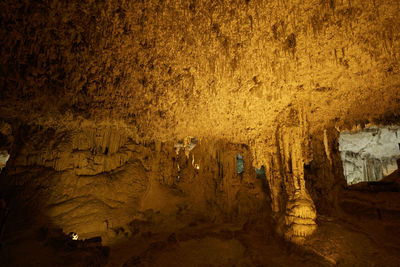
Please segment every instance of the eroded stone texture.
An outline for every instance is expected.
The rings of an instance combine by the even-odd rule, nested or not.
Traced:
[[[136,143],[127,142],[126,129],[113,125],[103,126],[90,126],[85,126],[72,132],[65,130],[59,130],[52,128],[43,129],[37,128],[30,131],[31,135],[19,141],[24,143],[16,158],[16,165],[26,166],[37,165],[50,167],[57,171],[73,170],[76,175],[93,175],[114,170],[123,165],[130,159]]]
[[[0,122],[0,173],[2,172],[1,171],[6,165],[10,157],[10,152],[12,147],[13,141],[12,130],[11,125],[5,122],[1,121]]]
[[[1,171],[6,165],[7,161],[8,161],[10,156],[7,151],[0,151],[0,173]]]
[[[177,154],[173,142],[136,143],[126,135],[127,129],[112,126],[95,128],[86,126],[70,132],[31,126],[22,130],[31,138],[24,139],[17,156],[9,165],[7,174],[10,178],[9,185],[17,186],[22,191],[17,195],[24,201],[29,201],[28,207],[33,206],[39,217],[50,218],[51,222],[62,228],[65,233],[76,232],[82,238],[101,235],[106,243],[112,243],[119,239],[142,234],[146,231],[160,231],[173,230],[191,223],[207,222],[245,221],[253,217],[266,217],[269,213],[269,198],[264,182],[257,178],[251,164],[251,154],[247,146],[220,141],[203,139],[190,151],[181,150]],[[240,175],[236,173],[236,156],[239,151],[244,158],[246,168],[244,173]],[[103,160],[94,161],[97,157]]]
[[[357,126],[364,127],[368,122],[385,124],[399,122],[400,92],[399,48],[400,6],[392,1],[316,1],[124,1],[9,1],[0,2],[0,43],[3,48],[0,52],[0,117],[22,127],[34,127],[14,134],[18,140],[12,155],[7,175],[15,175],[16,184],[25,185],[31,176],[21,174],[33,166],[46,167],[61,173],[49,174],[49,180],[63,177],[51,188],[62,198],[49,201],[51,216],[69,229],[92,220],[90,216],[81,222],[78,200],[84,191],[74,191],[77,183],[91,191],[90,183],[96,188],[85,203],[84,213],[96,210],[100,214],[87,231],[117,227],[106,215],[122,207],[141,214],[139,219],[125,214],[121,222],[125,223],[136,218],[134,226],[147,220],[153,213],[144,213],[147,209],[168,210],[169,214],[179,214],[189,206],[217,217],[251,214],[268,196],[251,177],[245,175],[241,178],[235,171],[237,152],[244,157],[246,169],[254,171],[253,167],[265,166],[274,216],[283,235],[296,242],[315,229],[315,207],[321,211],[334,207],[343,178],[337,171],[341,166],[337,145],[338,132]],[[189,136],[195,137],[201,142],[188,155],[174,152],[173,144]],[[117,187],[118,181],[127,189],[110,201],[103,196],[109,173],[111,177],[110,188]],[[126,193],[132,189],[141,201],[127,200]],[[41,186],[42,181],[33,179],[32,184]],[[191,204],[177,202],[189,199]],[[124,175],[132,175],[132,181]],[[197,163],[200,169],[192,168]],[[305,172],[304,165],[311,169]],[[64,208],[72,213],[63,213]]]
[[[399,7],[391,1],[322,1],[318,0],[298,1],[197,1],[193,3],[186,1],[115,1],[95,1],[43,2],[5,1],[1,4],[2,16],[1,45],[6,48],[1,51],[2,72],[1,113],[3,118],[21,116],[27,120],[59,125],[72,123],[78,116],[94,119],[121,119],[135,128],[141,138],[167,140],[181,139],[187,136],[226,138],[238,143],[248,143],[262,132],[271,136],[275,130],[271,126],[280,112],[299,99],[305,100],[313,127],[340,118],[337,125],[355,124],[362,120],[372,120],[384,115],[398,115],[399,83]]]
[[[287,240],[299,243],[303,241],[305,236],[310,235],[316,228],[316,212],[314,204],[307,190],[304,175],[304,165],[309,163],[312,159],[312,153],[310,153],[309,134],[309,126],[307,116],[301,108],[292,107],[288,113],[283,113],[280,118],[288,122],[288,126],[283,126],[278,129],[276,133],[276,144],[275,153],[264,156],[265,160],[266,172],[270,188],[272,201],[272,210],[278,222],[278,232],[282,232]]]
[[[396,161],[400,156],[400,131],[398,127],[393,126],[391,127],[384,127],[380,128],[376,127],[372,127],[361,130],[354,133],[350,132],[346,132],[342,133],[339,140],[340,144],[339,148],[341,152],[341,157],[343,162],[344,172],[348,184],[352,184],[364,181],[377,181],[394,172],[398,167]]]

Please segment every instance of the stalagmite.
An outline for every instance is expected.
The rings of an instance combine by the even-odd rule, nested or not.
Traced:
[[[298,126],[290,127],[284,127],[280,128],[279,133],[278,145],[282,149],[281,156],[282,161],[286,162],[283,173],[284,183],[288,199],[286,204],[285,221],[286,226],[283,231],[286,239],[297,243],[301,243],[305,237],[313,233],[317,226],[315,222],[316,216],[316,212],[314,204],[305,186],[304,173],[304,164],[311,160],[308,154],[309,149],[308,144],[308,122],[306,116],[301,109],[298,113]]]
[[[278,231],[288,240],[297,243],[303,242],[305,237],[311,235],[317,227],[315,222],[316,216],[316,212],[314,204],[306,188],[304,174],[304,165],[311,161],[312,157],[309,146],[309,126],[306,114],[302,108],[299,107],[290,109],[289,114],[282,114],[281,119],[286,119],[290,121],[290,127],[284,126],[278,128],[276,134],[275,147],[270,154],[259,155],[259,160],[263,161],[262,165],[266,166],[266,174],[271,194],[271,204],[275,219],[278,224]],[[257,149],[262,147],[260,144]],[[254,152],[257,156],[259,153]],[[266,145],[264,149],[268,149]]]

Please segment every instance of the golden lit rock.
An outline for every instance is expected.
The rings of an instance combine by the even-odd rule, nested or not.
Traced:
[[[346,266],[399,266],[400,214],[398,157],[400,149],[398,131],[400,123],[400,6],[397,1],[327,0],[154,1],[103,0],[39,1],[5,0],[0,3],[0,169],[0,262],[6,266],[28,266],[32,264],[47,266],[164,266],[299,266],[341,265]]]

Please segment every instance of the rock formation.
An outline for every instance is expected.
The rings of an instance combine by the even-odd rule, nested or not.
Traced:
[[[373,255],[384,255],[371,264],[399,266],[400,245],[389,234],[398,224],[397,188],[395,162],[399,155],[400,93],[400,3],[391,1],[331,0],[156,1],[101,0],[41,1],[5,0],[0,3],[0,169],[0,197],[2,201],[0,223],[0,253],[9,265],[24,265],[49,256],[47,265],[63,265],[58,259],[67,251],[85,264],[143,265],[155,266],[167,261],[174,265],[201,265],[207,257],[209,265],[265,266],[269,256],[271,265],[292,265],[304,256],[310,265],[328,264],[365,265]],[[77,233],[80,239],[96,239],[96,249],[89,249],[68,239],[69,232]],[[25,259],[11,256],[24,252],[24,241],[42,250]],[[210,247],[217,249],[228,248],[242,256],[211,257]],[[362,143],[341,141],[362,129],[364,133]],[[397,152],[387,155],[389,148],[381,144],[383,139],[390,140],[390,149]],[[134,247],[124,259],[121,246]],[[372,153],[371,142],[379,146],[379,157]],[[348,249],[354,239],[365,246]],[[272,250],[276,255],[258,253],[258,244],[263,251]],[[255,169],[265,169],[265,176],[256,174]],[[110,245],[110,254],[99,245]],[[373,233],[375,228],[388,243]],[[291,247],[275,258],[286,245]],[[359,181],[366,181],[358,185],[349,185]],[[291,255],[291,248],[300,249]]]
[[[274,215],[279,222],[278,231],[284,233],[285,238],[294,242],[301,243],[304,237],[312,233],[316,228],[316,212],[314,204],[307,190],[305,183],[305,176],[304,165],[309,163],[312,159],[312,155],[308,138],[309,134],[309,126],[306,113],[301,108],[292,107],[287,113],[283,113],[279,118],[288,122],[287,126],[282,126],[277,129],[274,152],[264,156],[262,161],[257,163],[266,166],[266,175],[271,193],[272,209]]]
[[[398,167],[396,161],[400,156],[400,131],[398,127],[394,127],[378,128],[370,128],[354,133],[342,133],[340,143],[341,158],[344,163],[343,167],[346,178],[348,184],[353,184],[362,181],[377,181],[394,172]]]

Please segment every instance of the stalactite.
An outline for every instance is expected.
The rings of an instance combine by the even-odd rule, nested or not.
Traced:
[[[282,228],[286,239],[295,242],[302,242],[305,236],[310,235],[316,228],[315,220],[316,218],[316,213],[314,204],[305,186],[304,173],[304,165],[307,159],[304,155],[307,155],[307,149],[304,140],[308,138],[305,134],[304,127],[308,127],[302,123],[297,127],[280,128],[280,133],[279,146],[286,150],[281,156],[283,161],[291,160],[291,169],[288,169],[287,165],[282,174],[284,178],[286,193],[288,197],[286,205],[285,217],[285,226]]]
[[[327,158],[331,165],[332,165],[332,160],[330,154],[329,144],[328,140],[327,131],[328,130],[324,129],[324,138],[323,142],[324,142],[325,153],[327,157]]]
[[[281,126],[277,128],[274,147],[268,147],[268,145],[258,143],[257,149],[263,148],[268,150],[261,156],[262,164],[257,163],[265,166],[267,179],[271,193],[271,204],[274,217],[278,224],[278,230],[286,239],[297,243],[301,243],[305,237],[313,233],[316,228],[316,212],[314,204],[306,188],[304,176],[304,164],[308,164],[312,158],[312,154],[309,148],[309,127],[306,113],[300,108],[291,108],[286,115],[286,119],[290,122],[290,126]],[[253,155],[259,155],[263,153],[253,151]]]
[[[390,127],[378,128],[374,127],[361,130],[355,133],[341,133],[340,142],[341,157],[343,162],[344,172],[348,184],[353,184],[364,181],[379,181],[385,176],[389,175],[397,169],[396,159],[400,157],[400,152],[397,145],[399,139],[397,134],[399,130],[398,127]]]

